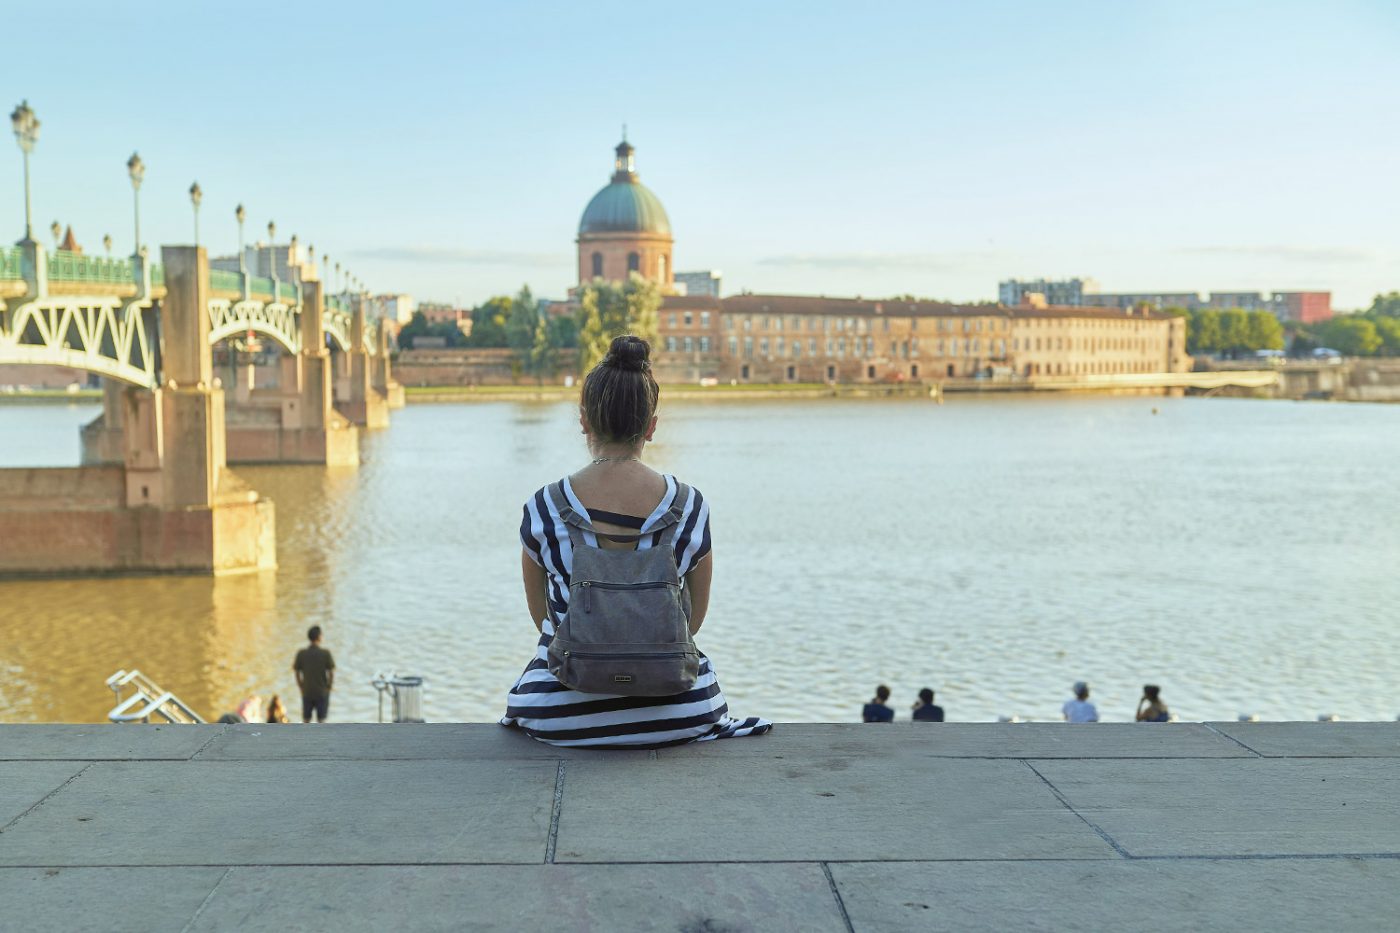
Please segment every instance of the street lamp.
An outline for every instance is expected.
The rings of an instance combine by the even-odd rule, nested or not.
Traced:
[[[51,223],[50,231],[55,243],[55,249],[57,249],[60,243],[62,228],[59,222],[56,220]]]
[[[275,222],[270,220],[267,225],[268,241],[268,276],[272,278],[278,278],[276,271],[275,252],[274,246],[276,227]]]
[[[341,290],[340,285],[341,279],[340,275],[341,271],[341,265],[339,261],[335,262],[336,284],[336,290],[338,294]]]
[[[109,258],[110,257],[113,241],[110,234],[104,234],[102,242],[103,242],[104,248]]]
[[[238,224],[239,234],[239,253],[238,251],[240,273],[246,275],[246,263],[244,245],[244,224],[246,213],[244,206],[240,204],[236,207],[235,216]]]
[[[194,214],[194,240],[195,246],[199,246],[199,211],[202,200],[202,190],[196,180],[190,187],[189,192]]]
[[[144,176],[145,168],[144,164],[137,153],[133,152],[127,163],[128,172],[133,187],[135,234],[136,247],[134,253],[140,255],[139,196],[139,190]]]
[[[30,189],[29,157],[39,136],[40,123],[25,100],[11,114],[12,126],[17,142],[23,153],[25,197],[25,242],[32,242],[32,217]]]

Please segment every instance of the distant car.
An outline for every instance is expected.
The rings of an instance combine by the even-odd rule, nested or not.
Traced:
[[[1330,348],[1322,347],[1317,347],[1312,352],[1312,358],[1320,362],[1324,362],[1332,364],[1341,364],[1343,356],[1340,352]]]

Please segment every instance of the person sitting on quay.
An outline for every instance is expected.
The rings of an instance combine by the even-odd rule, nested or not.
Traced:
[[[891,694],[890,688],[882,684],[877,687],[874,699],[863,706],[862,713],[863,723],[891,723],[894,719],[894,710],[886,704]]]
[[[281,700],[279,695],[273,695],[269,702],[265,721],[269,724],[287,724],[289,720],[284,705]]]
[[[1171,717],[1165,703],[1160,700],[1160,686],[1148,684],[1143,687],[1143,695],[1139,702],[1136,714],[1136,722],[1169,722]]]
[[[1089,688],[1086,682],[1080,681],[1073,684],[1074,699],[1065,702],[1062,708],[1064,720],[1070,723],[1095,723],[1100,720],[1095,705],[1089,702]]]
[[[918,722],[944,722],[944,711],[942,707],[934,704],[934,691],[930,688],[925,687],[918,694],[918,702],[913,706],[912,720]]]
[[[335,665],[331,652],[320,645],[323,630],[318,626],[313,626],[306,632],[310,644],[297,653],[293,666],[302,695],[303,723],[310,723],[313,711],[318,723],[324,723],[328,717],[330,694],[333,688]]]

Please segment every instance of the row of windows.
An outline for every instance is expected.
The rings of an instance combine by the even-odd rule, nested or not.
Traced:
[[[596,251],[591,254],[592,275],[596,278],[603,276],[603,255]],[[630,252],[627,257],[627,271],[632,272],[640,272],[640,255],[636,252]],[[658,256],[659,279],[664,282],[666,278],[666,255]]]
[[[1113,350],[1147,353],[1152,351],[1151,341],[1141,338],[1081,338],[1077,346],[1074,338],[1057,337],[1053,338],[1012,338],[1012,350],[1072,350],[1077,349],[1093,352]]]
[[[702,311],[699,316],[700,326],[707,329],[710,325],[710,319],[711,315],[709,311]],[[693,312],[685,311],[682,316],[686,327],[693,326],[694,320],[694,316]],[[678,317],[677,313],[673,312],[669,314],[669,325],[672,329],[678,326]]]
[[[801,331],[805,321],[805,329],[810,332],[849,331],[860,333],[869,333],[875,331],[874,320],[863,317],[800,316],[796,315],[779,316],[727,315],[724,319],[725,330],[735,330],[737,316],[741,330],[752,330]],[[1005,319],[965,318],[935,318],[932,329],[943,332],[951,332],[960,330],[964,333],[1004,330],[1009,330],[1009,321]],[[909,331],[919,331],[919,318],[907,319]],[[882,330],[889,333],[892,326],[892,318],[881,318]]]
[[[698,341],[689,336],[681,338],[667,337],[665,341],[665,347],[667,351],[675,352],[679,349],[684,352],[693,352],[698,348],[698,352],[710,352],[710,338],[705,336],[699,337]]]

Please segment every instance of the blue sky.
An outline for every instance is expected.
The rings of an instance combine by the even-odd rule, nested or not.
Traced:
[[[1001,277],[1092,276],[1110,291],[1331,288],[1338,307],[1365,305],[1376,291],[1400,288],[1400,124],[1393,116],[1400,89],[1400,4],[1340,2],[824,3],[372,3],[79,3],[55,11],[33,3],[8,8],[0,82],[7,108],[27,97],[44,124],[33,162],[36,227],[69,222],[90,252],[109,231],[120,253],[131,249],[131,194],[123,165],[134,148],[149,166],[142,194],[143,240],[152,245],[192,239],[187,187],[197,178],[205,193],[201,237],[215,254],[235,249],[234,204],[247,205],[251,238],[275,218],[280,240],[294,233],[344,262],[374,289],[407,291],[419,298],[473,302],[529,284],[540,294],[560,297],[573,282],[575,225],[588,198],[607,181],[621,123],[627,122],[643,181],[664,200],[676,234],[676,268],[723,270],[726,290],[990,299]],[[21,236],[20,151],[10,145],[0,215]]]

